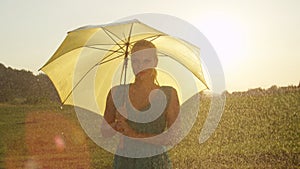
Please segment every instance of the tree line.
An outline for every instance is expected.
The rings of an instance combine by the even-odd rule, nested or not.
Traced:
[[[26,70],[21,70],[13,69],[9,67],[5,67],[1,62],[0,64],[0,103],[24,104],[30,104],[53,103],[59,103],[60,100],[55,88],[48,76],[44,74],[35,75],[31,72]]]
[[[47,75],[40,73],[42,74],[35,75],[31,72],[26,70],[21,70],[13,69],[9,67],[5,67],[1,62],[0,65],[0,103],[25,104],[39,104],[60,103],[60,99],[54,86],[50,80]],[[291,86],[281,87],[273,86],[268,89],[257,88],[242,92],[234,92],[230,93],[226,91],[223,92],[229,96],[240,96],[259,95],[280,94],[288,92],[300,92],[300,81],[298,86],[289,85]]]

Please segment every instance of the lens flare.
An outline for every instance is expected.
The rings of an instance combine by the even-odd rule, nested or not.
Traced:
[[[66,146],[65,147],[65,142],[64,138],[60,135],[56,135],[54,138],[54,142],[56,147],[56,150],[59,152],[63,152],[64,151]]]

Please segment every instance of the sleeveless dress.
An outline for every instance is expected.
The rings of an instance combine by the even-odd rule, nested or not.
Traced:
[[[124,137],[123,142],[121,147],[120,144],[114,157],[113,168],[116,169],[172,169],[172,165],[166,152],[164,151],[165,147],[161,145],[156,145],[137,140],[130,139],[129,137]],[[138,120],[127,120],[130,127],[139,133],[156,134],[162,133],[166,129],[166,125],[165,108],[164,111],[158,115],[155,119],[145,123],[135,122]],[[128,119],[133,119],[139,116],[140,114],[145,112],[147,113],[142,114],[146,120],[148,118],[154,118],[146,115],[151,115],[151,112],[146,112],[150,108],[150,104],[141,110],[137,110],[133,108],[130,103],[126,99],[126,106],[128,114]],[[170,104],[168,103],[170,96],[171,91],[171,87],[163,86],[160,89],[163,91],[166,97],[167,104],[166,107]],[[157,102],[161,102],[159,99]],[[134,156],[136,158],[130,158]]]

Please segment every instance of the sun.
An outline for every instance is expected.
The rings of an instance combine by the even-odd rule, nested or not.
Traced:
[[[216,13],[206,17],[202,17],[202,19],[197,21],[195,25],[199,30],[200,32],[204,34],[215,50],[220,60],[223,67],[227,70],[231,68],[243,58],[245,52],[247,51],[246,46],[246,41],[247,39],[246,34],[246,30],[243,25],[243,22],[237,18],[232,16],[228,16],[221,14]]]

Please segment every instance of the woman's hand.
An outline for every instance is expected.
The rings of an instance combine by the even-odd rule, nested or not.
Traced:
[[[125,105],[125,103],[122,107],[118,108],[118,111],[122,113],[117,113],[116,115],[116,119],[115,123],[116,123],[115,129],[119,132],[129,137],[136,137],[138,133],[133,129],[132,129],[128,123],[127,116],[127,110]]]
[[[118,120],[116,126],[117,131],[118,131],[126,136],[131,137],[137,137],[138,133],[133,129],[130,126],[127,121],[127,119],[120,119],[122,120]]]

